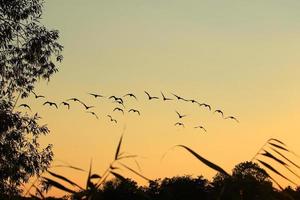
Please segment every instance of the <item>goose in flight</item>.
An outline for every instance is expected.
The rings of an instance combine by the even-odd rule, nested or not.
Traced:
[[[200,103],[197,101],[193,99],[187,101],[189,101],[189,102],[198,104],[200,107]]]
[[[87,111],[87,113],[89,113],[93,115],[98,119],[99,119],[96,113],[91,111]]]
[[[90,95],[96,98],[105,97],[103,95],[92,93],[87,93]]]
[[[34,95],[36,99],[41,98],[45,98],[45,96],[41,95],[37,95],[33,90],[32,92]]]
[[[113,95],[114,96],[110,96],[109,99],[113,99],[114,101],[118,101],[124,103],[122,98],[118,97],[117,97]]]
[[[64,101],[59,104],[62,105],[67,106],[68,109],[70,109],[70,104]]]
[[[198,128],[204,130],[206,132],[207,132],[205,128],[202,126],[197,126],[193,128]]]
[[[139,115],[140,115],[140,111],[139,111],[135,109],[131,109],[127,112],[133,112],[138,114]]]
[[[180,119],[187,116],[188,115],[182,115],[177,111],[175,109],[175,111]]]
[[[96,106],[87,106],[85,103],[81,102],[80,102],[85,108],[87,110],[91,108],[94,108]]]
[[[183,125],[185,124],[181,122],[177,122],[173,125],[175,126],[179,126],[186,127]]]
[[[220,113],[224,119],[224,115],[223,111],[222,111],[218,109],[213,112],[215,113]]]
[[[178,100],[189,101],[177,95],[172,93],[172,95],[176,97],[177,99]]]
[[[202,103],[198,105],[201,106],[199,107],[203,106],[207,108],[211,111],[211,106],[210,105],[205,103]]]
[[[22,104],[17,107],[23,107],[29,109],[31,112],[31,109],[29,105],[26,104]]]
[[[156,99],[160,99],[158,97],[154,96],[150,96],[150,94],[148,92],[144,91],[147,96],[148,96],[148,100]]]
[[[117,123],[117,120],[112,118],[112,116],[110,115],[108,115],[106,116],[110,118],[110,121]]]
[[[67,101],[72,101],[82,103],[82,101],[77,98],[71,98],[66,100]]]
[[[126,94],[122,97],[128,97],[126,96],[134,98],[137,100],[137,97],[132,93],[127,93],[129,94]]]
[[[123,113],[124,116],[124,112],[123,109],[122,109],[118,107],[117,107],[113,109],[113,113],[115,111],[119,111]]]
[[[123,106],[124,109],[125,107],[123,102],[124,101],[116,100],[112,103],[116,103],[119,104]]]
[[[58,110],[58,107],[56,103],[48,101],[47,101],[43,103],[43,105],[47,105],[48,104],[50,106],[55,106]]]
[[[165,97],[165,96],[161,91],[162,98],[163,96],[163,101],[173,100],[173,99]]]
[[[224,119],[230,119],[235,120],[238,124],[239,122],[239,121],[236,117],[232,116],[228,116]]]

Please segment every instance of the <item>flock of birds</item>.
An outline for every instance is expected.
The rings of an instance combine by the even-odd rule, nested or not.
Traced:
[[[166,97],[162,91],[161,93],[161,97],[157,96],[151,96],[146,90],[144,92],[148,100],[150,101],[162,99],[164,101],[172,101],[176,100],[179,101],[190,102],[196,104],[200,107],[203,107],[214,113],[218,114],[224,119],[233,120],[238,123],[240,122],[236,117],[232,116],[225,116],[223,111],[219,109],[213,110],[209,104],[203,103],[199,103],[197,100],[184,98],[175,94],[170,93],[174,98]],[[96,106],[88,105],[82,101],[77,98],[73,97],[61,102],[58,104],[54,102],[46,100],[43,104],[43,106],[48,106],[53,107],[57,109],[61,106],[67,107],[69,110],[71,106],[71,102],[80,103],[84,108],[85,112],[93,116],[97,119],[99,119],[98,115],[92,110]],[[136,95],[132,93],[128,93],[120,97],[112,95],[113,96],[105,97],[104,95],[93,93],[88,93],[91,97],[96,98],[107,98],[117,105],[111,112],[121,112],[124,116],[124,112],[126,112],[124,102],[126,98],[132,98],[137,101],[138,99]],[[178,117],[178,121],[173,125],[176,126],[185,127],[185,124],[180,120],[188,116],[175,110]],[[134,113],[140,116],[141,114],[140,110],[131,108],[126,111],[129,113]],[[42,95],[39,95],[32,91],[32,93],[36,99],[46,99],[46,97]],[[27,104],[23,103],[17,107],[23,107],[27,109],[31,110],[31,107]],[[205,132],[207,132],[206,128],[201,125],[193,127],[196,129],[201,129]],[[112,115],[107,115],[108,119],[114,123],[119,122],[111,116]]]

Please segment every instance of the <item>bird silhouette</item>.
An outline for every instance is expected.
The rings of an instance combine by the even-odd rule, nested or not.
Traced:
[[[112,103],[116,103],[123,106],[124,109],[125,107],[123,102],[119,100],[116,100]]]
[[[150,94],[148,92],[144,91],[147,96],[148,96],[148,100],[157,99],[159,99],[159,97],[154,96],[150,96]]]
[[[98,119],[99,119],[96,113],[91,111],[87,111],[87,113],[89,113],[93,115]]]
[[[222,111],[218,109],[213,112],[215,113],[219,113],[223,116],[221,117],[224,117],[224,115],[223,111]]]
[[[177,122],[173,125],[176,126],[180,126],[185,127],[184,123],[180,122]]]
[[[118,101],[124,103],[122,98],[118,97],[117,97],[113,95],[114,96],[110,96],[109,99],[113,99],[114,101]]]
[[[175,111],[180,119],[187,116],[188,115],[182,115],[177,111]]]
[[[206,132],[207,132],[205,128],[202,126],[197,126],[193,128],[199,128],[205,131]]]
[[[137,101],[137,98],[134,94],[130,93],[126,94],[122,97],[126,97],[127,96],[135,98]]]
[[[80,102],[85,108],[87,110],[91,108],[94,108],[96,106],[88,106],[84,103],[80,101]]]
[[[82,101],[77,98],[71,98],[66,100],[67,101],[72,101],[82,103]]]
[[[113,113],[115,111],[119,111],[123,113],[124,115],[124,113],[123,109],[122,109],[118,107],[117,107],[113,109]]]
[[[45,98],[45,96],[41,95],[37,95],[33,90],[32,92],[34,95],[36,99],[41,98]]]
[[[56,103],[48,101],[44,102],[43,105],[45,105],[49,104],[49,106],[55,106],[58,110],[58,107]]]
[[[165,96],[161,91],[162,98],[163,96],[163,101],[173,100],[173,99],[165,97]]]
[[[207,107],[211,112],[211,106],[210,105],[205,103],[203,103],[199,104],[200,108],[202,106]]]
[[[29,105],[25,104],[21,104],[17,107],[24,107],[30,110],[31,112],[31,107]]]
[[[200,107],[200,103],[197,101],[193,99],[187,101],[198,104]]]
[[[235,120],[238,124],[239,122],[239,121],[236,117],[232,116],[228,116],[224,119],[230,119]]]
[[[67,108],[70,109],[70,104],[64,101],[59,104],[62,105],[69,107]]]
[[[110,121],[117,123],[117,120],[112,118],[112,116],[110,115],[108,115],[106,116],[110,118]]]
[[[90,95],[95,97],[96,98],[105,97],[103,95],[92,93],[87,93]]]
[[[177,98],[177,100],[178,100],[189,101],[175,94],[171,93],[171,94]]]
[[[138,114],[139,115],[140,115],[140,111],[139,111],[135,109],[131,109],[127,112],[133,112]]]

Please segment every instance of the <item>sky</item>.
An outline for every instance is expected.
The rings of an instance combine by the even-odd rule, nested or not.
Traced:
[[[300,39],[300,2],[291,0],[283,1],[276,0],[268,1],[195,1],[160,1],[132,0],[128,1],[80,0],[52,0],[45,2],[42,23],[46,26],[60,31],[60,42],[64,47],[64,60],[59,66],[59,72],[53,76],[50,82],[41,81],[37,83],[35,91],[53,101],[60,102],[71,97],[77,97],[88,104],[96,106],[93,110],[99,115],[99,120],[85,112],[80,105],[72,102],[70,111],[61,107],[57,110],[42,106],[43,101],[32,98],[21,100],[30,104],[34,112],[38,112],[42,117],[41,123],[47,124],[51,132],[48,136],[41,138],[43,144],[53,143],[55,155],[53,165],[64,162],[88,170],[91,159],[93,172],[102,174],[113,158],[120,135],[124,132],[122,151],[140,155],[137,159],[145,176],[152,179],[190,174],[194,176],[201,175],[209,179],[216,175],[214,171],[203,164],[182,149],[177,148],[170,150],[174,145],[181,144],[188,146],[206,158],[230,172],[236,164],[251,159],[265,142],[272,137],[283,141],[292,149],[300,154],[299,135],[300,69],[299,65]],[[229,120],[224,120],[217,114],[191,103],[174,101],[166,102],[159,100],[147,101],[145,90],[155,96],[160,96],[161,91],[167,96],[173,98],[171,92],[187,98],[211,104],[213,109],[222,109],[226,116],[232,115],[238,118],[240,123]],[[129,92],[135,93],[139,100],[126,99],[125,110],[135,108],[140,110],[141,116],[126,113],[123,115],[112,111],[115,106],[108,98],[94,99],[88,95],[89,92],[101,93],[107,97],[111,95],[122,96]],[[55,172],[61,173],[83,185],[87,174],[69,169],[55,168]],[[178,120],[175,110],[187,115],[183,121],[186,127],[182,128],[173,126]],[[120,173],[135,180],[141,184],[147,184],[143,180],[123,169]],[[118,125],[108,122],[107,113],[118,120]],[[127,160],[126,164],[137,170],[134,160]],[[207,129],[206,133],[193,127],[201,124]],[[274,175],[282,184],[287,183]],[[56,190],[51,194],[61,194]],[[167,151],[167,156],[161,159]]]

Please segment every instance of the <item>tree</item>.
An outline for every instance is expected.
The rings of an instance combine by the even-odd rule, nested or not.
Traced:
[[[17,194],[21,192],[21,185],[27,182],[31,176],[38,175],[45,170],[49,166],[53,156],[51,144],[43,148],[39,144],[39,136],[48,134],[50,130],[44,125],[39,125],[38,120],[40,117],[36,114],[32,116],[14,110],[19,98],[26,98],[33,90],[38,80],[45,79],[49,81],[51,76],[58,70],[54,60],[61,61],[63,57],[61,56],[62,47],[57,41],[59,37],[57,30],[49,30],[40,23],[44,1],[40,0],[0,0],[0,194],[5,195]]]
[[[264,169],[261,168],[255,163],[247,161],[248,162],[243,162],[235,166],[231,177],[227,177],[221,174],[217,174],[214,178],[212,183],[217,196],[221,194],[222,199],[233,199],[231,200],[238,199],[249,200],[254,199],[259,200],[270,199],[274,199],[275,192],[272,186],[272,183]]]

